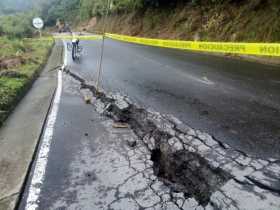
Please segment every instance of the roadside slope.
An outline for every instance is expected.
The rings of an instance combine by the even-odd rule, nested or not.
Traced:
[[[280,11],[280,5],[275,1],[268,0],[264,1],[253,0],[255,1],[224,1],[224,3],[210,3],[206,1],[197,6],[190,3],[179,3],[175,6],[166,6],[164,5],[154,8],[149,7],[128,12],[114,12],[109,16],[106,27],[109,32],[125,34],[129,35],[156,38],[191,40],[212,41],[252,42],[279,42],[280,38],[280,23],[278,19]],[[90,28],[99,30],[102,29],[103,19],[97,19],[97,24],[87,24]]]
[[[9,39],[5,37],[0,37],[0,45],[4,47],[0,49],[0,126],[12,111],[18,103],[27,92],[30,88],[42,70],[48,58],[53,45],[53,41],[51,40],[40,41],[35,39]]]

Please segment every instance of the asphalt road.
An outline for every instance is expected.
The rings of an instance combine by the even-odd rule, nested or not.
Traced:
[[[170,49],[157,48],[109,40],[106,40],[102,78],[102,88],[107,91],[118,92],[127,95],[134,101],[144,107],[149,108],[164,114],[172,114],[193,128],[204,131],[212,135],[217,139],[249,154],[260,157],[280,157],[280,72],[279,67],[275,67],[266,65],[234,59]],[[87,80],[95,82],[97,76],[96,69],[99,57],[101,40],[97,41],[82,41],[84,49],[81,63],[75,63],[69,61],[73,71],[79,74]]]
[[[18,209],[21,210],[44,209],[63,210],[70,209],[93,210],[97,209],[112,210],[130,210],[147,209],[166,210],[179,210],[175,200],[176,193],[171,197],[170,189],[161,182],[158,181],[153,173],[152,164],[149,153],[144,145],[139,143],[137,147],[133,148],[129,147],[127,143],[128,139],[137,139],[130,129],[115,129],[112,127],[113,121],[101,115],[95,111],[94,106],[90,104],[86,104],[82,96],[79,83],[64,73],[63,78],[63,88],[60,106],[56,121],[44,177],[39,184],[35,185],[35,190],[30,187],[32,181],[36,180],[35,167],[40,168],[42,164],[37,157],[33,166]],[[192,210],[194,206],[198,206],[197,202],[193,201],[191,207],[185,205],[185,210]],[[165,194],[167,199],[164,203],[158,194]],[[32,198],[38,192],[38,198],[33,201]],[[43,150],[42,141],[39,150]],[[184,199],[180,193],[180,199]],[[33,203],[37,203],[35,208]],[[36,172],[43,173],[40,170]]]
[[[262,157],[279,157],[280,124],[276,121],[280,118],[280,97],[278,93],[280,89],[280,72],[277,68],[248,62],[175,50],[148,47],[107,40],[106,45],[101,86],[107,91],[128,95],[131,100],[146,108],[152,109],[163,114],[172,114],[192,127],[208,133],[242,151]],[[67,73],[62,74],[62,89],[58,88],[60,102],[55,101],[48,119],[53,130],[46,125],[37,154],[18,209],[105,209],[112,210],[153,209],[158,210],[203,209],[193,196],[189,197],[174,191],[154,175],[151,153],[133,133],[131,129],[115,129],[111,119],[98,113],[98,102],[94,97],[92,104],[86,104],[83,97],[85,93],[81,89],[81,84]],[[253,160],[239,152],[244,158],[236,157],[241,163],[237,168],[233,157],[228,159],[227,152],[218,150],[225,155],[217,156],[213,153],[221,147],[218,143],[211,152],[218,167],[227,166],[237,181],[231,179],[218,191],[227,194],[212,193],[210,202],[205,209],[227,209],[238,203],[241,209],[279,209],[278,195],[259,185],[248,185],[244,182],[246,175],[255,175],[263,182],[279,189],[279,162],[272,160]],[[80,63],[73,63],[69,54],[67,61],[68,69],[86,79],[88,83],[96,81],[97,74],[96,69],[100,53],[100,40],[98,41],[83,41],[84,52]],[[267,178],[262,171],[254,171],[253,167],[264,171],[274,177]],[[128,146],[130,140],[137,141],[136,147]],[[53,119],[52,114],[58,105],[57,116]],[[213,208],[211,202],[216,204],[220,208]]]

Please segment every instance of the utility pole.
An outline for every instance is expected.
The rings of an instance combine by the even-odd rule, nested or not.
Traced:
[[[101,52],[99,62],[98,69],[98,73],[96,85],[96,89],[97,93],[99,92],[99,88],[101,76],[102,70],[102,66],[104,54],[105,37],[106,27],[106,22],[109,12],[109,11],[111,0],[107,0],[106,6],[105,10],[106,8],[105,16],[103,18],[103,24],[102,35],[102,39]]]

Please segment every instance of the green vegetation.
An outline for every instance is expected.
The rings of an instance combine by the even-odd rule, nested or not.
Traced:
[[[20,13],[13,15],[8,15],[0,17],[0,35],[5,36],[12,38],[17,37],[15,38],[31,37],[34,31],[34,29],[32,27],[32,18],[34,17],[34,13],[30,12],[28,13]]]
[[[14,107],[20,98],[21,98],[31,85],[34,80],[38,75],[46,59],[52,45],[52,41],[39,41],[32,39],[27,40],[13,39],[9,39],[5,37],[0,37],[0,43],[1,47],[0,52],[0,125]]]
[[[79,15],[80,5],[80,0],[51,0],[47,2],[46,2],[42,5],[41,6],[41,15],[44,19],[47,26],[53,26],[56,24],[56,20],[59,19],[65,21],[71,21],[72,23],[76,20]]]
[[[160,8],[172,10],[178,6],[184,7],[185,6],[190,5],[198,7],[208,6],[213,7],[220,5],[228,4],[235,5],[241,5],[246,4],[252,7],[272,5],[270,6],[277,9],[279,4],[279,0],[171,0],[173,1],[167,0],[110,0],[110,12],[111,14],[132,12],[138,10],[145,11],[151,8],[154,9]],[[80,6],[80,15],[82,20],[96,16],[100,16],[105,13],[103,12],[107,6],[107,0],[79,0],[79,3],[76,4]],[[67,0],[71,2],[73,1],[77,2],[77,0]]]

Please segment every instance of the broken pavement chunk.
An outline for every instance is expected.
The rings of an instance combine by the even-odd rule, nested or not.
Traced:
[[[114,122],[112,126],[114,127],[112,128],[129,128],[129,125],[126,123],[116,122],[115,123]]]
[[[128,109],[129,108],[129,104],[125,101],[124,97],[118,95],[116,96],[115,97],[115,104],[118,108],[119,110],[123,111]]]
[[[92,92],[90,90],[86,89],[82,89],[81,92],[83,96],[83,98],[86,104],[90,104],[93,97]]]
[[[129,147],[134,148],[137,144],[137,143],[133,138],[132,140],[128,140],[127,143]]]
[[[84,100],[86,104],[90,104],[91,102],[91,98],[88,96],[84,96]]]

